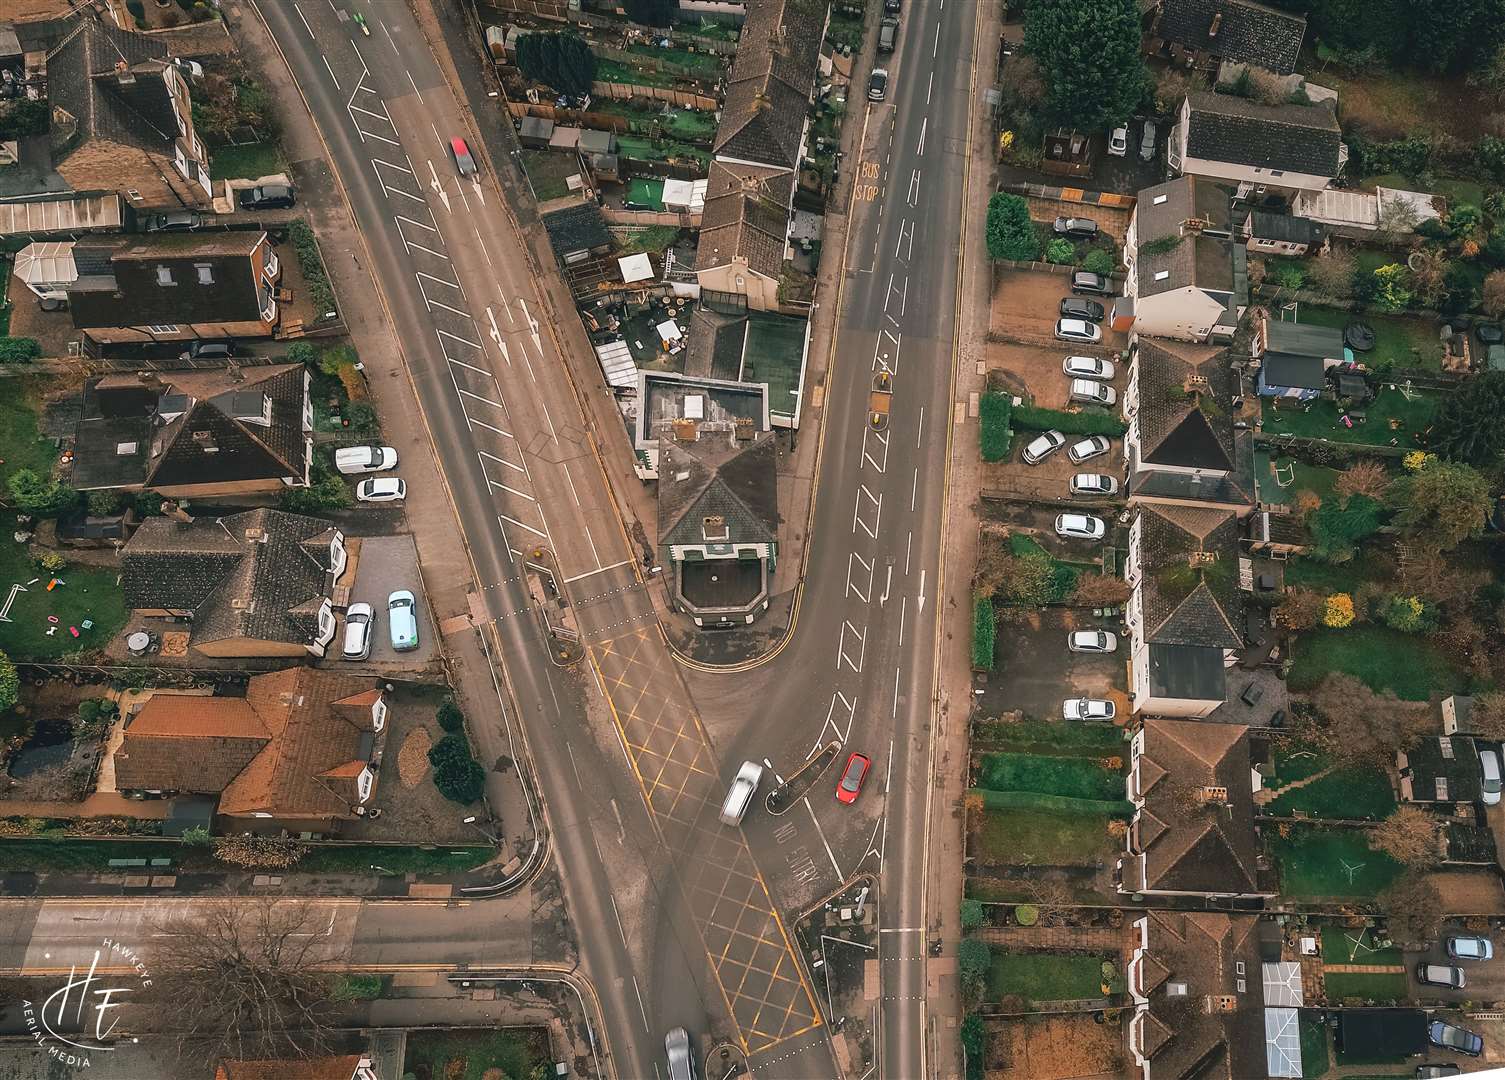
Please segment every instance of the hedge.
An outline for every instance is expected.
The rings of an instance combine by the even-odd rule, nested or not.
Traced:
[[[1131,817],[1135,809],[1134,805],[1126,800],[1108,800],[1088,799],[1044,793],[1021,791],[998,791],[974,787],[968,793],[981,795],[985,810],[1009,810],[1018,809],[1052,811],[1083,814],[1104,814],[1114,817]]]
[[[322,318],[325,313],[336,311],[336,299],[328,278],[317,241],[311,228],[304,221],[293,221],[289,227],[289,235],[294,247],[300,269],[308,288],[316,318]]]
[[[972,643],[972,663],[975,670],[990,671],[994,668],[994,658],[996,643],[996,620],[990,597],[978,595],[974,600],[974,623]]]
[[[1004,460],[1009,452],[1011,441],[1011,429],[1012,399],[1010,395],[990,390],[982,396],[979,407],[981,456],[984,462],[995,462]]]
[[[33,338],[9,336],[0,336],[0,363],[21,363],[40,358],[42,350],[38,341]]]
[[[1015,428],[1037,431],[1058,430],[1065,434],[1121,436],[1127,431],[1124,422],[1116,416],[1102,409],[1084,408],[1076,413],[1022,405],[1012,408],[1012,423]]]

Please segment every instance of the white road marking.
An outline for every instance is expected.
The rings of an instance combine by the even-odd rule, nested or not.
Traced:
[[[334,72],[328,61],[327,57],[321,55],[327,70],[337,90],[342,89]],[[301,19],[301,10],[299,13]]]
[[[390,123],[390,119],[382,114],[365,108],[361,106],[357,106],[352,103],[346,106],[353,113],[359,113],[380,120],[386,120]],[[394,131],[396,130],[394,124]]]
[[[406,173],[410,176],[414,175],[412,171],[408,166],[400,165],[378,158],[372,158],[374,164],[384,165],[390,168]]]
[[[410,252],[413,250],[418,250],[435,257],[442,259],[446,261],[450,261],[448,256],[443,253],[414,242],[407,240],[404,236],[404,242]],[[393,192],[402,193],[399,189],[392,189]],[[418,201],[423,202],[420,198]]]
[[[916,498],[918,471],[916,466],[913,474],[912,483],[911,499],[910,506],[911,512],[914,512],[916,504]]]
[[[922,118],[922,126],[918,141],[916,156],[923,156],[924,152],[925,141],[928,125],[928,116]]]
[[[838,657],[836,668],[839,672],[843,662],[856,673],[862,673],[862,666],[865,661],[865,640],[866,628],[860,631],[847,620],[843,620],[842,628],[838,651]],[[849,629],[856,638],[860,645],[858,658],[855,663],[846,653],[846,636]]]
[[[910,572],[910,560],[912,548],[912,530],[907,534],[906,549],[905,571],[906,575]]]
[[[473,366],[446,355],[445,359],[450,363],[477,374],[490,378],[495,382],[493,375],[484,369]]]
[[[296,3],[293,6],[311,39],[315,37],[300,8]]]
[[[488,477],[486,482],[493,488],[502,490],[531,502],[537,502],[534,497],[500,482],[492,480]]]
[[[474,342],[462,336],[447,331],[439,328],[436,332],[442,338],[446,337],[464,344],[478,351],[482,351],[483,347],[480,343]],[[490,374],[490,372],[482,371],[483,374]],[[472,369],[480,371],[482,369]]]
[[[918,610],[922,614],[926,599],[924,591],[925,587],[926,570],[922,568],[920,576],[918,603]]]
[[[854,552],[850,552],[847,573],[847,588],[844,596],[850,596],[854,591],[864,603],[870,603],[874,569],[873,564]],[[867,587],[866,591],[858,587],[857,583],[853,579],[853,568],[852,564],[854,560],[867,571]]]
[[[891,712],[891,719],[896,719],[897,707],[899,699],[900,667],[896,666],[895,675],[893,704]]]
[[[496,434],[509,439],[516,439],[511,433],[471,417],[466,412],[465,417],[468,423],[472,426],[484,428]]]
[[[632,560],[628,559],[573,576],[564,578],[565,583],[571,583],[598,574],[630,564]]]
[[[494,461],[517,472],[525,472],[522,467],[496,455],[483,450],[477,450],[478,455],[484,459]]]
[[[463,297],[464,292],[463,288],[459,283],[421,271],[414,271],[418,278],[441,284],[459,291]]]
[[[422,103],[421,93],[417,87],[415,82],[410,72],[405,71],[405,73],[415,94]],[[393,44],[394,51],[396,51],[395,41]]]
[[[602,565],[597,549],[587,523],[583,519],[580,524],[584,531],[591,550],[593,560],[598,566]]]
[[[924,406],[921,405],[919,413],[919,422],[917,432],[917,436],[916,447],[919,448],[921,444],[921,437],[923,432],[924,412]]]
[[[927,105],[931,103],[931,98],[933,87],[933,81],[934,73],[933,70],[930,74],[927,84],[927,90],[926,101]]]
[[[805,804],[830,859],[837,876],[838,881],[844,880],[840,867],[825,836],[819,821],[809,801],[808,796],[803,799]]]
[[[436,193],[447,212],[452,212],[448,194],[438,177],[436,168],[431,160],[426,160],[431,176],[430,188]]]
[[[478,244],[484,255],[488,264],[488,267],[495,271],[495,267],[480,233],[478,226],[473,226],[477,238]]]
[[[854,505],[854,513],[852,531],[854,535],[859,525],[870,538],[876,540],[881,521],[882,501],[882,492],[875,497],[865,484],[860,484],[858,496]],[[865,495],[870,502],[876,507],[875,520],[871,527],[860,517],[864,506],[862,497]]]
[[[546,533],[524,523],[516,520],[506,515],[498,514],[500,518],[508,523],[516,526],[534,534],[546,540],[550,539]]]
[[[571,492],[572,497],[578,509],[582,504],[567,465],[562,464],[561,467]]]
[[[855,715],[855,699],[849,699],[838,689],[833,695],[820,735],[807,755],[807,760],[815,756],[824,745],[833,740],[844,745],[849,738]],[[838,700],[845,709],[847,713],[845,730],[833,720]],[[827,738],[827,729],[832,733],[833,738]],[[784,783],[781,777],[778,782]]]
[[[430,309],[439,308],[462,318],[469,320],[469,313],[438,301],[433,300],[425,296]]]
[[[938,22],[936,29],[935,39],[933,44],[932,57],[934,58],[937,53],[941,27],[940,23]]]
[[[403,222],[438,234],[437,228],[430,224],[422,222],[400,215],[393,215],[398,222]]]
[[[491,406],[506,413],[506,406],[502,403],[485,397],[457,386],[456,387],[458,394],[464,397],[479,401]]]
[[[635,993],[636,994],[645,1033],[649,1033],[650,1031],[643,1002],[637,980],[634,973],[632,977]],[[655,1071],[657,1077],[658,1068],[656,1060],[655,1063]]]
[[[921,178],[921,172],[918,168],[913,170],[911,176],[907,194],[907,204],[911,207],[917,207],[919,197]]]
[[[901,613],[899,623],[898,645],[902,648],[904,641],[905,621],[907,610],[907,596],[901,594]]]

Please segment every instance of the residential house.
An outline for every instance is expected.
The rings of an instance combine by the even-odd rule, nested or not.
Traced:
[[[214,657],[321,657],[337,631],[333,597],[354,579],[355,568],[347,552],[344,534],[326,521],[264,508],[222,517],[181,520],[158,516],[144,521],[122,552],[121,577],[126,604],[139,616],[171,618],[191,624],[189,645],[196,653]]]
[[[1479,748],[1474,738],[1466,735],[1444,735],[1421,738],[1414,746],[1396,753],[1396,760],[1401,798],[1408,802],[1448,804],[1473,802],[1481,797],[1482,769],[1479,756]]]
[[[1140,191],[1126,234],[1124,250],[1125,275],[1124,296],[1114,302],[1114,322],[1132,312],[1134,329],[1138,334],[1200,342],[1215,338],[1226,340],[1232,338],[1249,303],[1245,247],[1232,241],[1229,223],[1230,193],[1226,188],[1188,176]]]
[[[1254,503],[1253,432],[1239,426],[1236,418],[1239,381],[1225,352],[1200,360],[1189,360],[1175,352],[1176,344],[1140,336],[1130,345],[1130,375],[1123,399],[1123,412],[1128,425],[1124,443],[1127,474],[1126,490],[1131,502],[1221,506],[1243,516]]]
[[[265,231],[231,231],[214,233],[159,233],[125,236],[94,236],[72,243],[75,279],[63,285],[75,327],[85,331],[86,344],[93,347],[109,344],[206,339],[270,337],[279,323],[278,285],[282,266]]]
[[[182,70],[171,61],[167,45],[157,38],[120,29],[92,16],[79,16],[72,30],[49,52],[46,62],[47,95],[52,108],[51,139],[53,167],[75,191],[122,191],[133,205],[144,207],[206,207],[213,196],[208,155],[193,127],[191,92]]]
[[[1445,207],[1445,199],[1434,194],[1377,186],[1373,191],[1338,189],[1307,190],[1297,193],[1293,208],[1295,213],[1320,224],[1335,235],[1367,240],[1381,231],[1398,235],[1409,235],[1423,221],[1440,219]]]
[[[1184,97],[1167,145],[1169,166],[1179,173],[1239,183],[1239,195],[1269,193],[1290,194],[1327,188],[1340,173],[1348,157],[1331,103],[1266,105],[1234,95],[1195,91]]]
[[[1164,56],[1179,64],[1209,69],[1224,61],[1241,65],[1251,65],[1281,75],[1293,73],[1306,28],[1306,17],[1247,0],[1141,0],[1145,18],[1144,50],[1151,55]]]
[[[1258,946],[1258,916],[1204,912],[1149,911],[1133,921],[1127,983],[1134,1007],[1126,1012],[1126,1041],[1134,1080],[1174,1080],[1198,1077],[1238,1080],[1267,1075],[1290,1076],[1291,1072],[1267,1073],[1264,1000]],[[1294,1058],[1300,1062],[1298,1038]]]
[[[1344,345],[1342,331],[1335,327],[1279,320],[1265,314],[1258,320],[1251,343],[1252,357],[1260,363],[1255,385],[1259,396],[1280,397],[1304,401],[1318,397],[1327,386],[1327,371],[1344,361]]]
[[[372,1058],[362,1053],[302,1059],[250,1060],[224,1059],[216,1067],[212,1080],[391,1080],[377,1075]]]
[[[1300,256],[1321,247],[1326,233],[1318,222],[1301,216],[1258,209],[1247,212],[1239,232],[1248,250],[1265,254]]]
[[[623,402],[623,413],[634,449],[636,475],[644,481],[661,478],[661,436],[683,422],[695,424],[698,430],[751,432],[748,439],[772,430],[767,384],[715,378],[697,377],[639,369],[636,373],[636,391]]]
[[[1210,900],[1252,900],[1278,893],[1270,873],[1258,868],[1259,846],[1255,828],[1253,794],[1261,787],[1259,775],[1252,767],[1248,728],[1240,725],[1151,718],[1146,720],[1131,742],[1131,767],[1126,782],[1127,797],[1136,807],[1126,838],[1126,854],[1117,862],[1117,890],[1126,895],[1164,897],[1198,897]]]
[[[704,425],[688,419],[675,422],[660,434],[660,478],[658,482],[658,530],[661,561],[667,568],[673,604],[690,615],[698,627],[746,625],[767,609],[778,551],[777,456],[773,434],[757,432],[751,420],[725,425]]]
[[[748,7],[728,80],[722,114],[715,139],[696,265],[697,280],[711,298],[743,297],[749,310],[767,311],[779,308],[778,282],[787,251],[793,196],[807,145],[810,107],[819,73],[821,43],[829,13],[828,0],[769,0]]]
[[[92,377],[84,384],[72,450],[71,485],[80,491],[156,492],[166,497],[199,499],[277,493],[289,487],[307,486],[313,453],[309,374],[302,364],[284,364],[181,371],[140,371]]]
[[[1126,621],[1129,629],[1132,710],[1150,716],[1205,717],[1222,704],[1227,696],[1226,668],[1245,643],[1241,629],[1244,623],[1239,583],[1239,518],[1226,508],[1140,503],[1130,528],[1124,577],[1132,590]]]
[[[114,754],[117,789],[128,796],[217,796],[217,815],[231,830],[332,832],[339,823],[365,816],[376,786],[388,709],[382,689],[375,681],[300,666],[251,677],[243,698],[155,693],[125,721],[121,744]]]

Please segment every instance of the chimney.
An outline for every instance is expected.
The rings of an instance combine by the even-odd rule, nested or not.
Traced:
[[[123,59],[117,61],[114,66],[114,73],[119,84],[123,86],[129,86],[134,84],[135,80],[135,76],[131,71],[129,66]]]
[[[1199,794],[1199,801],[1205,805],[1215,804],[1220,805],[1227,805],[1229,800],[1229,793],[1227,787],[1208,785],[1201,788]]]
[[[735,438],[740,441],[749,441],[753,439],[756,433],[753,419],[746,417],[736,417],[734,427]]]
[[[1183,379],[1182,389],[1186,395],[1191,396],[1206,393],[1210,388],[1210,381],[1204,376],[1192,374]]]
[[[1217,553],[1213,551],[1198,550],[1190,553],[1188,557],[1188,563],[1193,568],[1205,567],[1216,563],[1217,559]]]
[[[683,418],[679,418],[672,421],[673,436],[676,441],[686,443],[693,443],[698,441],[698,427],[695,420]]]
[[[181,508],[180,504],[173,500],[164,500],[160,508],[162,515],[172,520],[187,524],[191,524],[195,519]]]
[[[1222,12],[1214,13],[1208,33],[1209,38],[1216,37],[1220,29],[1222,18]]]

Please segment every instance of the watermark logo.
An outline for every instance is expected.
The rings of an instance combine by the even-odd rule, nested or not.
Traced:
[[[149,970],[135,950],[107,937],[95,951],[86,969],[73,965],[65,983],[40,1002],[23,1001],[23,1015],[29,1034],[48,1055],[71,1067],[89,1067],[91,1053],[115,1049],[114,1033],[120,1022],[120,1011],[130,995],[153,986]]]

